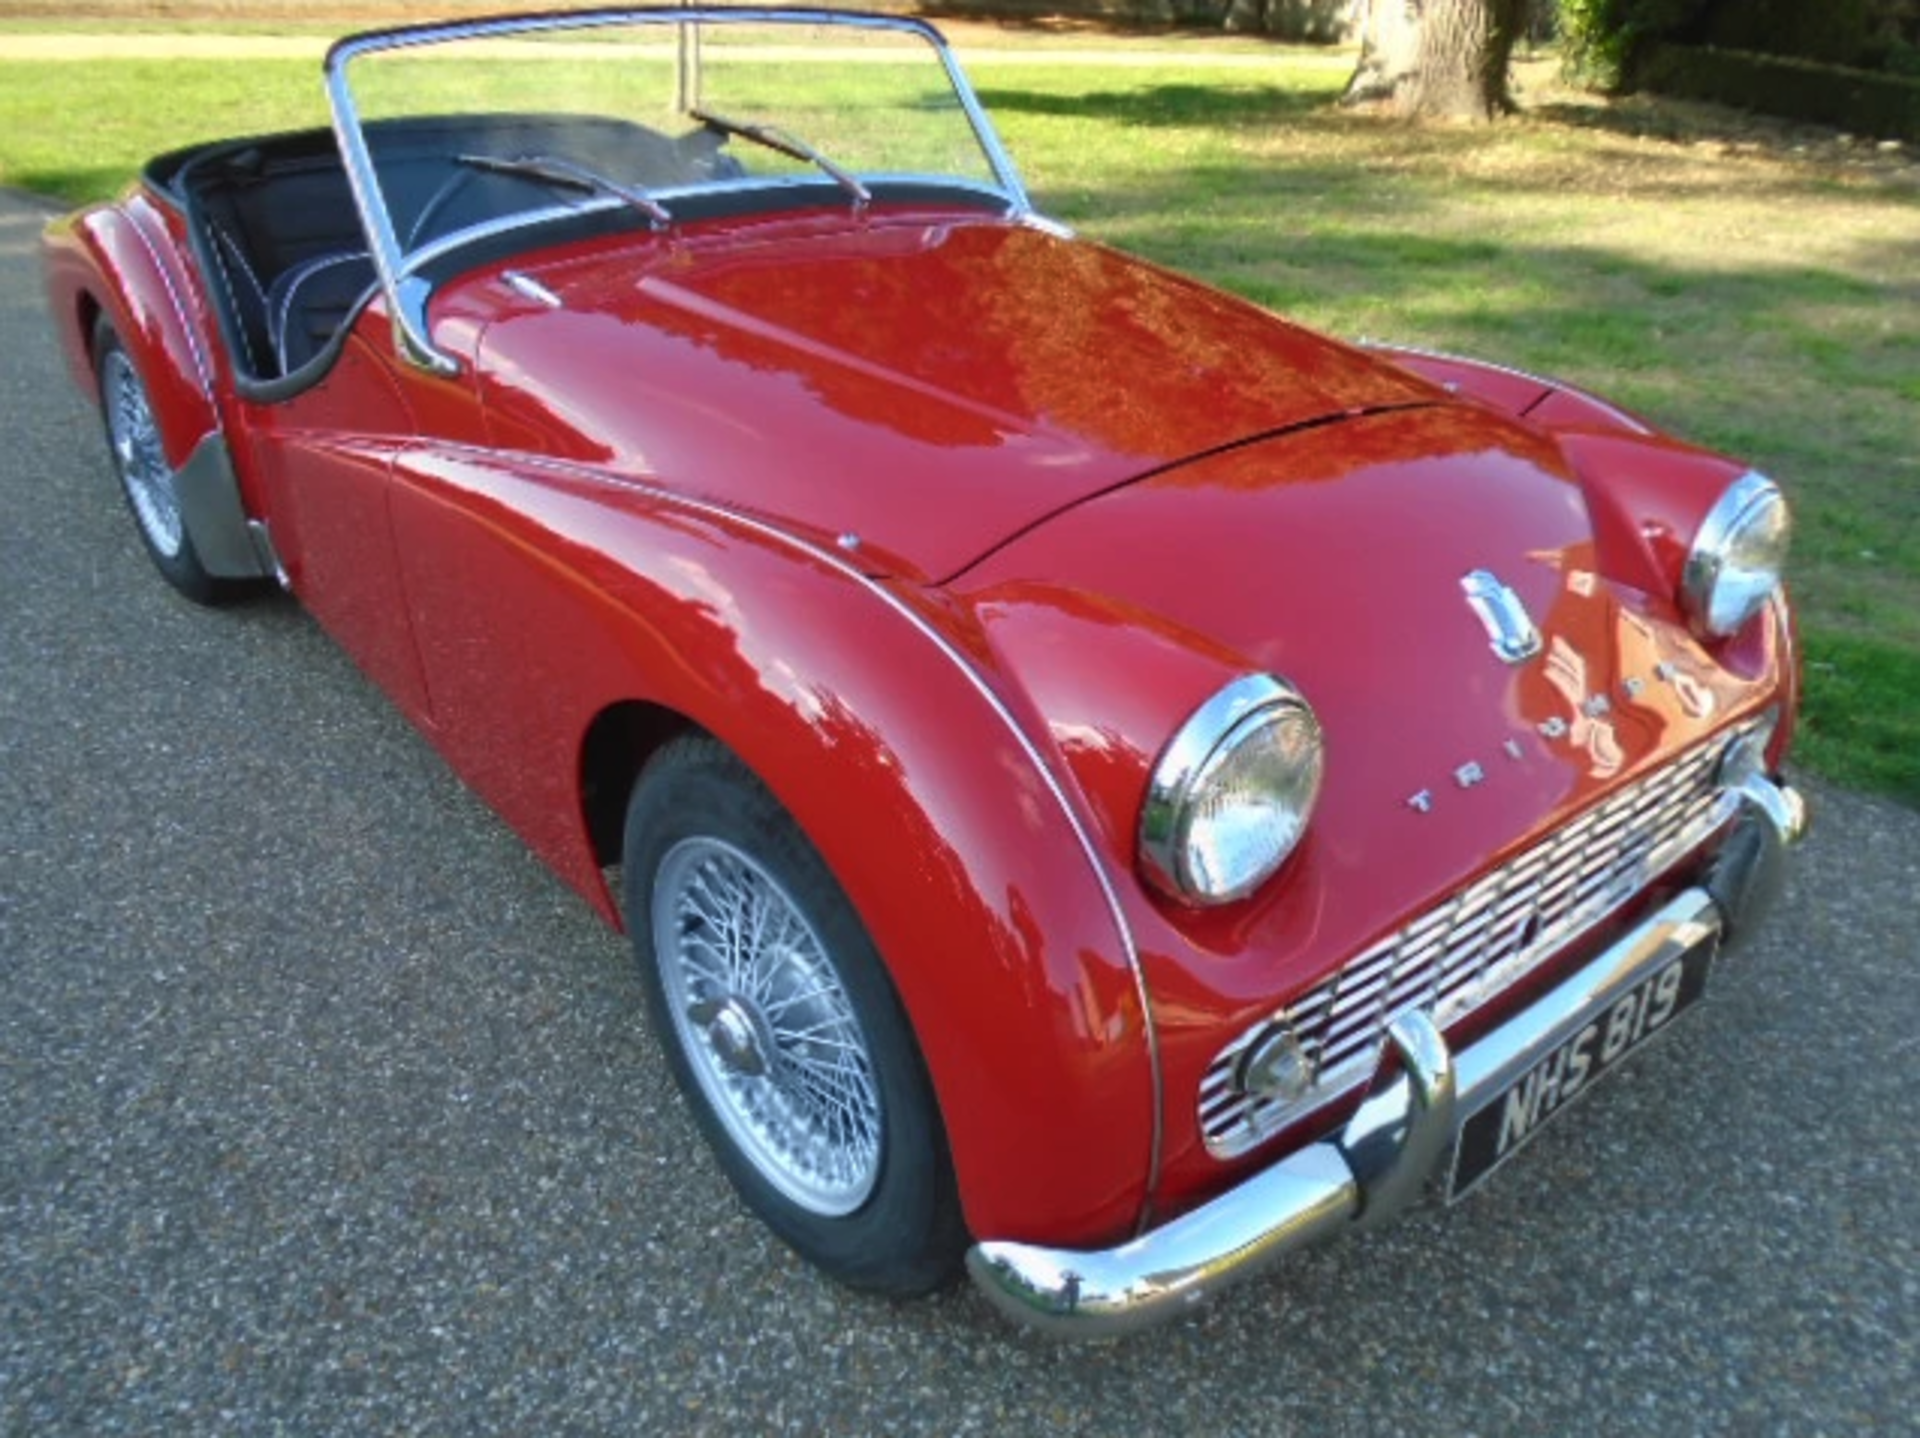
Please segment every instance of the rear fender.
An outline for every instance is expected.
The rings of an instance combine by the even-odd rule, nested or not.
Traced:
[[[217,578],[256,578],[270,572],[252,538],[232,454],[220,425],[205,316],[162,214],[137,190],[117,206],[99,206],[53,222],[43,236],[44,269],[49,305],[72,376],[84,394],[99,402],[93,330],[100,315],[108,318],[144,381],[167,461],[174,468],[184,523],[202,566]]]
[[[145,380],[169,465],[182,470],[199,444],[219,429],[211,357],[203,324],[195,319],[186,269],[156,208],[137,190],[117,204],[90,208],[53,222],[43,236],[43,264],[50,307],[74,380],[90,398],[98,399],[92,347],[93,318],[105,313]]]

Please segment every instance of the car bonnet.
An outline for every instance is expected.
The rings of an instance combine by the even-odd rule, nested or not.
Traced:
[[[1434,401],[1439,390],[1358,350],[1312,335],[1248,304],[1100,247],[1021,222],[900,210],[856,220],[837,209],[561,251],[514,267],[546,293],[536,302],[497,271],[466,286],[492,295],[480,352],[480,382],[498,443],[587,461],[746,511],[823,540],[855,535],[868,569],[920,580],[948,577],[1009,538],[1095,494],[1198,455],[1343,415]]]

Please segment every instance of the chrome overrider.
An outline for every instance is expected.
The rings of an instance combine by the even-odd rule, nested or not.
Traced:
[[[1115,1337],[1171,1319],[1292,1250],[1353,1227],[1381,1223],[1419,1198],[1430,1181],[1443,1175],[1462,1121],[1652,972],[1702,943],[1732,943],[1747,933],[1781,886],[1785,851],[1802,839],[1808,820],[1800,793],[1755,765],[1735,764],[1721,778],[1743,800],[1735,824],[1700,883],[1677,894],[1574,974],[1502,1025],[1456,1055],[1426,1012],[1411,1009],[1391,1022],[1387,1034],[1400,1062],[1376,1084],[1343,1130],[1287,1156],[1202,1206],[1113,1249],[1080,1252],[1007,1241],[980,1241],[967,1255],[969,1274],[992,1303],[1010,1318],[1056,1335],[1077,1338]]]

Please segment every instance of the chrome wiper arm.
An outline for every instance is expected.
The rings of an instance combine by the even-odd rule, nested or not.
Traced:
[[[560,186],[606,194],[619,199],[648,215],[656,229],[673,224],[673,216],[667,209],[641,189],[623,184],[577,163],[555,156],[531,154],[511,157],[475,153],[455,155],[456,163],[491,172],[524,176]]]
[[[697,107],[688,111],[690,116],[712,130],[746,139],[794,159],[813,164],[837,183],[851,197],[856,214],[862,212],[871,204],[872,194],[859,179],[805,141],[773,126],[737,121]]]

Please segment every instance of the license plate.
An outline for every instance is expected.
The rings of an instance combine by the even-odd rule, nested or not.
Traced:
[[[1709,940],[1694,947],[1620,996],[1469,1117],[1462,1126],[1450,1184],[1450,1198],[1461,1197],[1531,1139],[1558,1112],[1671,1023],[1703,995],[1716,946]]]

